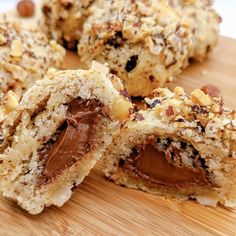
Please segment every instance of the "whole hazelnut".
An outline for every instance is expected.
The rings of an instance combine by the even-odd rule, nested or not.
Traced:
[[[21,17],[30,17],[34,15],[35,9],[35,5],[33,1],[29,0],[20,0],[17,5],[17,9],[18,13]]]

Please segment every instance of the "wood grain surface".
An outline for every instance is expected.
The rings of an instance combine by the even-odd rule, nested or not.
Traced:
[[[173,199],[166,199],[163,197],[150,195],[140,191],[122,188],[106,180],[103,175],[102,170],[102,164],[98,163],[96,167],[92,170],[90,174],[74,193],[71,199],[62,208],[51,207],[47,209],[41,214],[37,216],[30,215],[23,211],[15,204],[5,199],[0,198],[0,236],[15,235],[129,235],[219,235],[236,235],[236,210],[228,209],[221,207],[213,208],[201,206],[193,201],[180,201]],[[219,87],[223,95],[225,103],[229,107],[234,108],[236,104],[236,41],[232,40],[228,38],[220,37],[218,45],[214,52],[210,54],[208,60],[202,64],[198,63],[194,63],[186,70],[168,87],[172,88],[177,84],[183,86],[187,92],[195,88],[208,84],[213,84]],[[75,54],[68,52],[63,68],[75,69],[79,67],[79,62],[78,58]],[[32,19],[27,22],[31,23]]]

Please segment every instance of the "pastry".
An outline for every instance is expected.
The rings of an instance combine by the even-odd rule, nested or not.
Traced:
[[[47,206],[53,205],[61,206],[70,198],[73,188],[79,185],[102,155],[106,147],[111,143],[113,135],[119,131],[122,120],[128,118],[133,106],[123,95],[122,89],[121,82],[115,77],[109,74],[108,68],[98,63],[93,63],[92,68],[88,70],[62,71],[50,70],[43,80],[36,81],[34,85],[25,92],[19,104],[12,90],[7,93],[0,115],[1,126],[0,133],[1,140],[0,147],[0,192],[4,197],[14,200],[24,209],[32,214],[38,214]]]
[[[122,128],[119,134],[115,136],[113,143],[110,145],[105,155],[106,164],[105,175],[116,183],[129,188],[140,189],[149,193],[182,199],[195,199],[200,203],[204,205],[216,206],[219,203],[227,207],[236,207],[236,115],[235,110],[231,110],[223,106],[221,98],[211,97],[198,89],[194,90],[190,95],[186,94],[182,87],[176,87],[173,93],[166,89],[159,88],[155,93],[155,98],[146,100],[150,107],[148,110],[136,112],[133,116]]]
[[[150,95],[155,88],[164,86],[176,75],[189,64],[190,59],[201,61],[205,58],[207,54],[216,44],[218,29],[220,18],[211,7],[211,2],[206,0],[203,1],[199,0],[189,1],[185,0],[161,1],[149,0],[133,1],[129,0],[113,1],[98,0],[96,1],[44,0],[42,8],[43,16],[42,27],[53,38],[70,48],[74,48],[78,42],[78,53],[85,68],[88,68],[94,59],[103,63],[107,62],[111,68],[113,73],[122,79],[125,87],[131,96],[145,96]]]
[[[49,41],[44,33],[38,28],[33,28],[29,29],[19,23],[10,21],[6,19],[1,19],[0,22],[0,87],[0,93],[6,94],[8,90],[12,90],[20,97],[24,91],[32,85],[34,81],[42,79],[45,74],[50,67],[60,67],[63,61],[65,54],[65,50],[58,44],[54,41]]]
[[[85,23],[82,37],[78,45],[78,53],[82,62],[87,68],[90,64],[94,57],[99,61],[108,63],[114,74],[121,78],[128,92],[132,96],[142,96],[149,95],[155,87],[164,86],[171,78],[173,72],[179,71],[181,67],[187,63],[187,56],[192,44],[190,37],[190,33],[186,27],[179,24],[179,17],[167,4],[160,1],[133,1],[124,0],[120,1],[107,1],[103,7],[94,9],[92,14]]]
[[[175,75],[179,74],[189,63],[189,59],[195,59],[201,61],[205,58],[208,52],[215,46],[218,32],[219,17],[211,8],[206,1],[180,1],[170,4],[171,1],[158,1],[152,0],[144,1],[140,1],[120,0],[122,1],[106,1],[101,7],[93,6],[91,15],[84,24],[83,33],[78,45],[78,53],[83,64],[88,67],[93,59],[103,62],[107,62],[115,74],[122,79],[125,87],[131,96],[145,96],[150,95],[155,88],[165,86],[167,82],[171,81]]]
[[[41,26],[49,37],[53,38],[62,44],[66,47],[70,49],[76,48],[78,42],[81,36],[82,32],[83,25],[87,18],[91,14],[90,10],[91,6],[98,0],[80,0],[76,1],[70,0],[42,0],[42,9],[43,17],[41,22]]]
[[[170,0],[169,3],[172,8],[182,17],[182,23],[188,27],[191,31],[193,46],[193,50],[190,54],[190,58],[194,59],[201,62],[204,60],[208,52],[212,50],[216,46],[217,40],[217,35],[219,23],[221,22],[221,19],[211,7],[213,2],[212,0]]]
[[[219,23],[220,19],[214,10],[212,10],[210,1],[195,0],[195,1],[180,0],[166,1],[168,0],[156,1],[152,0],[144,1],[132,1],[128,0],[114,1],[97,0],[96,1],[44,0],[42,8],[43,16],[42,27],[52,37],[69,48],[74,48],[78,42],[78,53],[85,68],[88,68],[94,59],[103,63],[107,62],[111,68],[113,73],[122,79],[125,87],[131,96],[145,96],[150,95],[155,88],[165,86],[167,82],[171,81],[174,76],[180,73],[182,69],[188,65],[190,59],[201,61],[205,58],[207,54],[216,44]]]

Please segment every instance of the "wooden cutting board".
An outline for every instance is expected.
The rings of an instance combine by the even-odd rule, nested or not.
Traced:
[[[35,216],[30,215],[23,211],[15,204],[5,199],[0,198],[0,235],[82,235],[190,235],[236,235],[236,210],[228,209],[221,207],[213,208],[201,206],[193,201],[180,201],[173,199],[166,199],[163,197],[150,195],[140,191],[122,188],[106,180],[103,175],[102,170],[102,164],[98,163],[97,165],[74,193],[70,201],[60,208],[52,207],[47,209],[39,215]],[[178,84],[184,87],[186,91],[190,91],[194,89],[210,83],[217,85],[220,89],[223,95],[225,103],[229,107],[234,108],[236,104],[236,41],[224,37],[220,37],[218,46],[209,56],[208,60],[202,64],[194,63],[186,70],[182,74],[178,79],[169,86],[171,88]],[[75,54],[68,52],[63,68],[68,69],[75,69],[79,67],[79,62],[78,58]],[[27,20],[28,24],[35,20]]]

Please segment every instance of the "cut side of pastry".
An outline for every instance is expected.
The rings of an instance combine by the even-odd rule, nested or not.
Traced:
[[[116,183],[129,188],[140,189],[149,193],[162,195],[168,197],[175,197],[181,199],[195,199],[200,203],[204,205],[216,206],[219,203],[227,207],[236,207],[236,137],[236,116],[235,111],[223,107],[221,98],[211,97],[198,89],[194,90],[190,95],[186,94],[182,88],[177,87],[173,93],[166,89],[158,89],[155,93],[155,98],[146,100],[150,107],[148,110],[135,113],[131,119],[122,128],[120,133],[115,137],[113,142],[106,152],[105,158],[107,167],[105,171],[105,175]]]
[[[61,206],[70,198],[73,188],[79,185],[95,164],[98,159],[102,157],[104,151],[111,142],[113,135],[119,131],[122,120],[127,119],[132,109],[132,104],[115,87],[121,86],[121,82],[109,73],[109,69],[105,66],[94,62],[91,70],[63,71],[50,70],[43,80],[37,81],[23,96],[19,104],[13,93],[8,93],[1,111],[1,119],[0,170],[0,191],[3,196],[15,201],[23,208],[31,214],[38,214],[47,206],[53,205]]]
[[[61,66],[65,55],[65,49],[54,41],[53,40],[49,40],[39,27],[29,28],[17,22],[6,20],[8,19],[0,19],[0,94],[6,94],[10,90],[14,91],[20,98],[26,89],[27,90],[36,80],[42,79],[50,67],[58,68]]]

